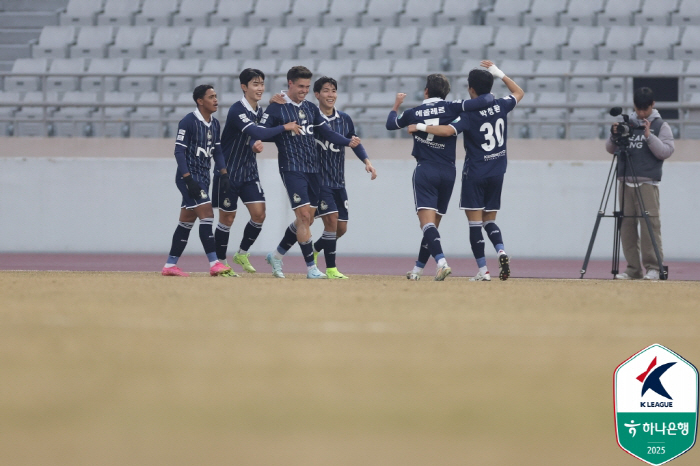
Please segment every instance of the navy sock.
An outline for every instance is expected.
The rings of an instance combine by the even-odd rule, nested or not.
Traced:
[[[336,254],[337,236],[336,232],[323,231],[322,238],[325,240],[324,253],[326,268],[336,268]]]
[[[172,243],[167,262],[169,264],[176,264],[179,258],[182,254],[187,244],[190,233],[195,223],[185,222],[179,222],[172,239]]]
[[[486,266],[485,253],[485,243],[482,232],[482,222],[474,222],[470,221],[469,224],[470,238],[470,242],[473,253],[477,263],[480,268]]]
[[[322,237],[314,243],[314,251],[320,253],[325,247],[325,239],[322,235]]]
[[[240,250],[247,252],[254,243],[260,233],[262,228],[262,224],[254,222],[251,219],[246,226],[243,233],[243,238],[239,246]]]
[[[307,242],[299,243],[304,259],[308,268],[315,265],[313,259],[313,244],[310,238]]]
[[[493,244],[497,252],[505,249],[504,246],[502,236],[499,228],[494,221],[483,221],[483,227],[487,234],[490,240]]]
[[[420,251],[419,249],[418,259],[416,262],[416,266],[420,268],[424,268],[426,264],[430,257],[430,251],[428,247],[427,243],[424,236],[421,242]]]
[[[219,222],[215,230],[214,235],[216,246],[216,250],[217,258],[221,261],[225,261],[226,257],[227,249],[231,227],[226,225]]]
[[[214,219],[213,218],[200,219],[199,232],[200,239],[204,248],[204,250],[210,262],[213,262],[217,260],[216,253],[216,243],[214,238],[213,229],[213,223]]]
[[[295,224],[291,223],[286,230],[284,236],[282,240],[279,244],[277,250],[283,256],[297,241],[297,230]]]
[[[434,258],[437,261],[445,257],[444,256],[441,245],[440,235],[434,223],[426,223],[423,228],[424,240],[427,244],[430,253]]]

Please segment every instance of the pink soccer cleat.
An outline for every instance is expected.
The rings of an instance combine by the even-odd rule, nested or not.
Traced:
[[[178,267],[176,266],[172,266],[174,267],[164,267],[162,270],[162,275],[165,276],[174,276],[189,277],[189,274],[183,271]]]
[[[218,276],[222,274],[231,270],[231,268],[218,261],[210,269],[210,275],[213,276]]]

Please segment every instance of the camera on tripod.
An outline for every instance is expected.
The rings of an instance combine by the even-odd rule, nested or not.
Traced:
[[[622,114],[622,107],[614,107],[610,109],[609,115],[616,116],[622,115],[623,121],[612,125],[611,128],[612,141],[619,147],[629,147],[631,132],[635,125],[631,123],[627,114]]]

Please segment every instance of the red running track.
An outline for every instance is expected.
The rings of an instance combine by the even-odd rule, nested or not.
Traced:
[[[133,271],[138,272],[151,271],[160,272],[167,256],[148,254],[70,254],[2,253],[0,257],[0,270],[90,271]],[[549,278],[568,279],[579,278],[583,259],[531,259],[511,258],[512,278]],[[346,274],[398,275],[402,276],[414,266],[415,257],[369,257],[347,256],[339,258],[338,264],[341,271]],[[700,280],[700,262],[688,262],[676,261],[666,263],[669,267],[669,280]],[[204,255],[184,255],[177,264],[185,271],[196,272],[208,272],[208,263]],[[611,260],[590,261],[585,278],[611,279]],[[449,262],[455,276],[470,276],[476,273],[476,264],[472,258],[451,258]],[[306,269],[300,255],[290,255],[284,259],[284,271],[291,273],[305,273]],[[270,268],[263,256],[251,256],[250,260],[259,273],[270,273]],[[499,267],[494,257],[488,260],[488,265],[495,279]],[[433,273],[435,264],[431,261],[425,271]],[[625,265],[624,260],[621,264],[622,271]],[[323,260],[319,257],[321,264],[323,270]]]

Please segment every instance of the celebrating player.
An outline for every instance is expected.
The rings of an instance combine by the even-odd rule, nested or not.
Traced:
[[[345,155],[345,148],[336,146],[321,136],[317,136],[316,141],[321,163],[321,191],[320,204],[315,217],[321,217],[324,225],[324,230],[321,238],[314,243],[314,260],[323,250],[326,264],[326,274],[328,278],[337,278],[344,279],[348,277],[338,271],[336,265],[336,242],[347,232],[348,214],[348,199],[345,187],[344,169]],[[313,90],[323,117],[334,131],[346,137],[356,136],[354,125],[350,116],[335,109],[335,104],[337,97],[337,80],[324,76],[315,81]],[[371,173],[371,180],[375,179],[377,174],[362,144],[353,148],[355,155],[364,163],[366,172]]]
[[[450,91],[449,81],[443,74],[432,74],[427,77],[426,87],[424,93],[425,99],[421,105],[406,111],[397,117],[398,110],[407,94],[397,93],[395,104],[387,119],[386,128],[391,131],[417,124],[420,130],[414,134],[414,142],[412,154],[418,162],[413,176],[413,183],[415,207],[423,234],[419,258],[413,271],[407,274],[408,279],[419,280],[426,263],[431,254],[437,263],[435,281],[442,281],[451,274],[451,269],[448,265],[442,250],[440,236],[438,229],[442,216],[446,213],[454,185],[456,174],[456,139],[454,135],[445,137],[427,134],[426,129],[428,125],[452,124],[461,112],[474,109],[485,108],[494,98],[488,94],[469,100],[449,102],[444,100]]]
[[[484,69],[475,69],[470,72],[468,77],[470,97],[474,98],[490,94],[495,76],[502,79],[511,93],[508,97],[495,100],[492,105],[483,110],[465,112],[460,115],[460,120],[450,125],[443,126],[413,127],[408,131],[425,131],[436,136],[443,137],[455,136],[464,131],[464,144],[466,155],[463,171],[460,208],[465,210],[469,223],[471,247],[480,271],[471,281],[491,281],[485,258],[485,250],[482,226],[498,253],[501,280],[507,280],[510,275],[509,257],[506,253],[500,229],[495,223],[496,215],[501,206],[501,192],[507,165],[506,143],[507,137],[507,115],[524,96],[523,90],[490,61],[485,60],[480,63]]]
[[[292,245],[298,241],[307,267],[307,278],[314,279],[328,278],[315,265],[310,228],[320,197],[320,157],[316,151],[314,135],[316,131],[329,142],[338,146],[348,146],[355,147],[361,143],[360,139],[354,136],[349,139],[333,131],[322,116],[317,106],[305,100],[310,88],[312,73],[305,66],[294,66],[287,72],[288,89],[284,96],[286,104],[272,103],[263,116],[260,123],[269,128],[296,121],[300,124],[300,135],[288,130],[273,138],[279,152],[278,159],[280,174],[288,194],[296,219],[286,230],[284,237],[275,251],[268,254],[265,259],[271,266],[275,277],[284,278],[282,258]]]
[[[260,234],[265,215],[265,201],[264,192],[260,182],[257,163],[255,154],[261,152],[263,148],[262,140],[271,139],[286,130],[299,134],[300,128],[294,120],[273,128],[257,126],[263,114],[263,110],[258,104],[265,90],[265,74],[260,70],[248,68],[242,71],[239,77],[241,88],[244,94],[241,100],[231,105],[222,136],[222,147],[225,159],[229,184],[228,190],[220,189],[220,175],[215,173],[212,197],[213,207],[219,208],[219,221],[215,233],[217,258],[225,264],[230,229],[236,214],[238,197],[246,205],[251,217],[243,232],[243,237],[238,250],[233,257],[233,262],[242,266],[247,273],[257,272],[249,261],[249,249]],[[232,270],[223,275],[230,276],[239,276]],[[251,147],[251,139],[256,141]]]
[[[182,199],[179,224],[175,231],[169,256],[161,274],[165,276],[189,276],[177,266],[178,260],[185,248],[196,218],[200,219],[199,235],[210,265],[210,275],[215,276],[228,272],[230,268],[217,260],[216,247],[212,228],[214,215],[209,194],[211,158],[215,160],[215,168],[219,169],[222,175],[227,174],[220,146],[220,126],[218,120],[211,115],[218,109],[217,95],[212,85],[200,85],[194,89],[193,98],[197,106],[196,110],[186,115],[179,123],[175,146],[175,157],[177,162],[176,185],[182,194]],[[228,188],[228,176],[223,176],[219,186],[225,192]]]

